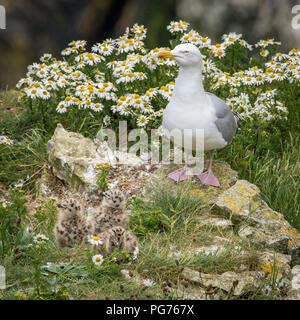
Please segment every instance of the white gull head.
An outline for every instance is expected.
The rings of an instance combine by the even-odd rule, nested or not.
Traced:
[[[170,52],[173,56],[175,61],[182,67],[191,67],[195,68],[197,66],[201,67],[202,70],[202,58],[201,54],[199,50],[195,45],[191,44],[179,44]]]

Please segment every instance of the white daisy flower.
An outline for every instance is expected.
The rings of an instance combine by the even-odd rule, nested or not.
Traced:
[[[143,281],[144,286],[148,287],[152,287],[156,284],[153,280],[149,279],[147,279]]]
[[[240,45],[246,48],[251,51],[253,47],[253,45],[248,44],[245,40],[241,39],[239,39],[239,41]]]
[[[145,73],[141,72],[134,73],[136,74],[136,79],[139,80],[143,80],[147,79],[147,75]]]
[[[171,23],[167,26],[167,30],[171,33],[179,32],[183,32],[187,30],[189,26],[189,23],[181,20],[177,22],[171,21]]]
[[[33,87],[30,86],[30,87],[24,89],[25,94],[32,99],[35,99],[40,97],[40,93],[41,89],[40,89]]]
[[[101,72],[99,72],[95,75],[95,79],[97,82],[101,82],[105,80],[105,74]]]
[[[50,62],[50,61],[52,58],[52,54],[46,53],[44,54],[40,57],[40,61],[44,63]]]
[[[58,87],[63,88],[65,88],[68,83],[66,79],[63,77],[59,78],[59,79],[56,83]]]
[[[262,75],[257,75],[254,79],[254,84],[256,85],[260,85],[264,83],[264,76]]]
[[[263,57],[267,57],[269,55],[269,51],[267,49],[263,49],[260,51],[260,55]]]
[[[232,44],[236,41],[240,39],[242,36],[242,34],[237,34],[233,32],[232,32],[228,34],[224,34],[222,37],[222,38],[226,44]]]
[[[0,136],[0,144],[4,144],[9,145],[13,144],[13,140],[12,140],[5,136]]]
[[[98,254],[96,256],[95,254],[92,258],[93,263],[97,266],[100,266],[102,264],[104,260],[102,255]]]
[[[92,244],[93,245],[102,245],[103,243],[103,241],[99,238],[101,237],[95,236],[91,236],[88,240],[88,242]]]
[[[255,82],[255,78],[254,78],[250,76],[247,76],[243,78],[242,79],[243,84],[248,85],[253,85]]]
[[[3,206],[1,207],[6,208],[8,206],[8,202],[5,200],[0,200],[0,206]]]
[[[103,104],[99,103],[94,103],[91,107],[91,109],[97,112],[99,112],[103,110],[104,108]]]
[[[72,50],[71,48],[68,48],[64,49],[62,52],[61,50],[61,55],[66,56],[73,54],[71,53],[75,53],[78,51],[76,50]]]
[[[102,43],[97,43],[92,47],[92,51],[100,54],[104,56],[108,56],[111,55],[114,49],[114,45],[112,40],[107,40]]]
[[[116,42],[117,46],[118,53],[127,53],[135,50],[135,44],[133,40],[134,39],[130,39],[123,36],[124,37],[118,38],[120,39]]]
[[[201,37],[198,32],[194,31],[196,30],[192,30],[182,36],[180,40],[184,43],[194,43],[192,44],[197,45],[201,44]]]
[[[132,28],[130,29],[133,34],[134,32],[134,36],[136,39],[143,40],[145,38],[146,38],[147,29],[142,25],[141,26],[137,24],[134,24]]]
[[[22,78],[17,84],[16,87],[19,89],[25,84],[29,86],[32,85],[33,81],[30,77],[26,78]]]
[[[75,59],[76,62],[78,63],[82,61],[87,64],[91,66],[95,65],[105,60],[101,55],[91,52],[89,53],[83,53],[78,55]]]
[[[106,126],[110,125],[111,121],[111,120],[110,116],[106,115],[103,119],[103,124]]]
[[[50,239],[43,234],[36,234],[38,235],[34,236],[34,242],[39,244],[49,240]]]
[[[60,113],[65,113],[67,110],[67,106],[64,101],[63,101],[59,103],[56,109],[57,112]]]
[[[45,100],[49,99],[51,96],[49,92],[45,89],[41,89],[39,97]]]
[[[124,106],[126,107],[119,108],[119,111],[120,115],[125,115],[126,116],[130,114],[130,109],[129,111],[128,107]]]
[[[76,47],[78,49],[84,48],[86,46],[87,42],[88,41],[82,40],[76,40],[78,41],[73,41],[68,44],[71,47]]]
[[[147,125],[146,124],[148,123],[148,117],[144,116],[145,115],[140,115],[138,119],[137,120],[137,124],[139,127],[143,127]]]

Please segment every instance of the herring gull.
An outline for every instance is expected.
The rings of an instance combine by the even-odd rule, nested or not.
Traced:
[[[204,129],[204,150],[210,150],[210,159],[209,166],[207,171],[196,176],[201,180],[204,185],[221,186],[212,169],[213,158],[215,149],[223,148],[231,142],[238,128],[238,115],[234,114],[224,101],[213,94],[204,91],[202,80],[202,57],[198,48],[192,44],[179,44],[171,51],[166,50],[159,53],[159,58],[171,58],[175,60],[180,67],[178,76],[176,79],[173,94],[163,113],[163,128],[169,130],[178,129],[182,130],[191,128],[194,135],[195,129]],[[186,162],[185,167],[171,173],[167,176],[178,182],[188,178],[190,173]]]

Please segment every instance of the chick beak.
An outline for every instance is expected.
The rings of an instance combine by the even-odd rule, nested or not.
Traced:
[[[166,51],[162,51],[158,54],[158,58],[173,58],[177,56],[175,55],[168,50],[164,50]]]

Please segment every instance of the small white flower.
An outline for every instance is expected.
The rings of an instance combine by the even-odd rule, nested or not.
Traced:
[[[40,61],[43,62],[48,62],[52,59],[52,55],[50,54],[45,53],[44,55],[40,57]]]
[[[20,179],[16,182],[12,183],[12,186],[15,188],[20,188],[24,185],[25,181],[22,179]]]
[[[49,238],[42,234],[36,234],[38,235],[34,236],[34,242],[39,244],[49,240]]]
[[[269,55],[269,51],[266,49],[264,49],[260,51],[260,55],[264,57],[267,57]]]
[[[171,22],[167,27],[167,29],[170,33],[179,32],[183,32],[187,30],[189,25],[190,24],[185,21],[179,20],[181,21],[176,22],[172,21]]]
[[[145,279],[147,280],[144,280],[143,285],[144,283],[144,286],[148,287],[152,287],[156,284],[153,280],[149,279]]]
[[[103,244],[103,241],[97,236],[91,236],[90,240],[89,238],[88,241],[88,242],[94,245],[99,245]]]
[[[137,256],[139,252],[139,248],[137,247],[136,247],[133,253],[133,258],[132,256],[133,260],[137,260]]]
[[[106,115],[103,119],[103,124],[106,126],[110,125],[111,121],[111,120],[110,116]]]
[[[137,124],[140,128],[141,127],[145,126],[148,122],[148,118],[146,116],[142,115],[137,119]]]
[[[0,136],[0,144],[4,144],[9,145],[13,144],[13,140],[12,140],[5,136]]]
[[[5,200],[0,200],[0,206],[3,206],[1,207],[6,208],[8,204],[9,203]]]
[[[93,261],[95,265],[100,266],[103,262],[104,260],[102,255],[98,254],[96,256],[95,254],[92,258],[92,262]]]
[[[67,104],[63,101],[59,103],[56,109],[57,112],[60,113],[65,113],[67,110]]]

